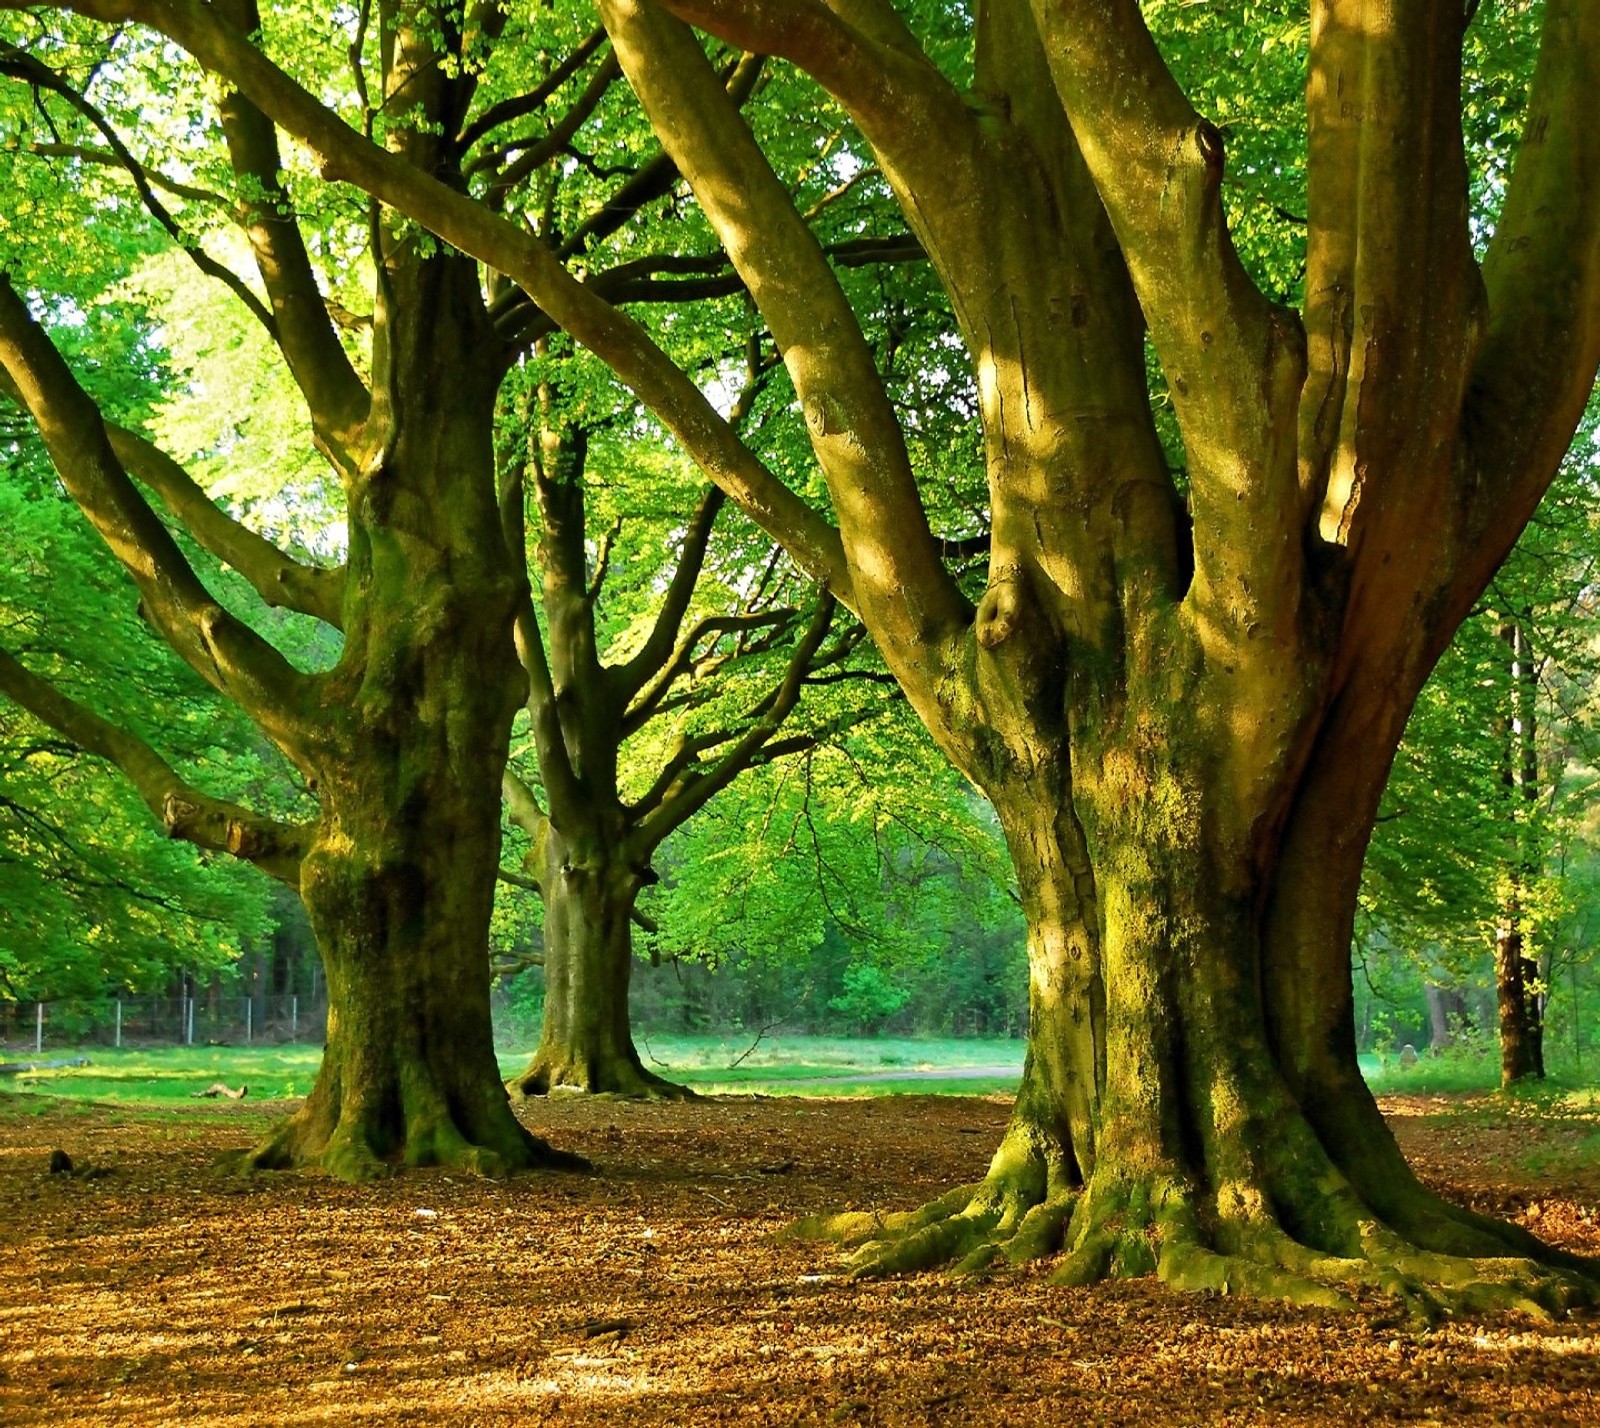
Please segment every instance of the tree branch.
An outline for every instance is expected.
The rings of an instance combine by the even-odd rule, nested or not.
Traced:
[[[664,773],[638,807],[648,810],[631,839],[643,863],[671,830],[676,829],[750,766],[796,707],[803,691],[804,677],[827,636],[837,604],[824,587],[810,623],[796,646],[780,683],[762,704],[766,711],[706,773],[692,773],[693,757],[678,765],[669,781]],[[727,741],[726,735],[703,751]]]
[[[671,656],[648,686],[642,689],[624,716],[620,736],[625,740],[637,732],[651,719],[669,708],[665,697],[673,684],[696,665],[695,651],[706,636],[762,628],[780,627],[786,624],[792,611],[773,611],[709,617],[699,620],[679,641]]]
[[[112,150],[76,144],[36,142],[27,146],[26,152],[42,158],[61,158],[125,170],[128,166],[124,158]],[[174,180],[153,169],[141,168],[143,176],[150,186],[197,205],[217,207],[232,213],[236,210],[235,200],[223,194]]]
[[[529,679],[529,693],[526,705],[538,758],[547,793],[558,810],[577,807],[582,796],[560,724],[553,676],[537,618],[531,586],[524,583],[514,624],[514,641],[518,656]],[[518,463],[507,466],[501,477],[500,510],[507,546],[514,556],[520,551],[525,569],[527,543],[525,509],[524,466]]]
[[[610,672],[610,677],[622,703],[630,702],[671,660],[700,576],[716,519],[726,495],[714,485],[706,490],[697,504],[684,535],[677,565],[660,605],[656,620],[643,646],[629,661]]]
[[[1600,87],[1600,9],[1581,0],[1548,0],[1530,102],[1504,208],[1483,265],[1489,304],[1488,334],[1473,373],[1466,430],[1483,483],[1477,495],[1476,524],[1488,532],[1466,578],[1480,584],[1499,562],[1539,500],[1571,440],[1600,367],[1600,134],[1587,112]]]
[[[226,91],[220,102],[223,129],[232,165],[240,181],[244,227],[272,307],[279,346],[310,411],[315,431],[337,464],[347,471],[360,454],[371,400],[366,387],[346,353],[330,316],[284,183],[276,130],[270,119],[239,90]],[[257,0],[217,0],[213,12],[250,34],[260,30]]]
[[[1137,0],[1033,0],[1032,11],[1048,65],[1082,156],[1110,220],[1171,390],[1190,465],[1196,568],[1190,607],[1236,632],[1284,621],[1292,633],[1301,573],[1301,524],[1294,423],[1304,377],[1304,338],[1293,315],[1273,307],[1246,273],[1234,249],[1221,196],[1224,167],[1223,135],[1196,113],[1170,72],[1147,29]]]
[[[101,21],[146,23],[189,52],[207,70],[222,77],[318,156],[325,179],[348,181],[514,281],[573,338],[594,352],[672,433],[709,478],[721,487],[814,578],[827,581],[840,601],[850,606],[854,598],[839,532],[778,479],[743,443],[689,378],[637,323],[584,288],[536,238],[415,166],[357,134],[272,63],[210,5],[197,0],[76,0],[73,10]],[[0,0],[0,9],[18,8],[17,0]]]
[[[607,37],[602,27],[593,31],[533,89],[522,95],[495,103],[461,130],[457,141],[463,153],[494,129],[537,112],[573,77],[606,42]]]
[[[303,565],[222,510],[178,463],[142,436],[109,422],[105,428],[117,460],[138,480],[155,492],[172,514],[202,546],[244,576],[269,606],[291,609],[312,616],[337,629],[343,628],[344,569],[324,569]]]
[[[494,170],[487,201],[495,208],[501,207],[505,198],[518,184],[561,155],[567,145],[598,107],[611,87],[621,76],[614,58],[609,56],[596,71],[589,84],[556,124],[543,136],[509,142],[481,156],[468,167],[469,174],[487,169]],[[522,151],[501,169],[501,160],[516,150]]]
[[[688,29],[647,0],[601,0],[600,9],[619,60],[666,150],[688,181],[774,336],[806,414],[809,434],[847,541],[857,599],[874,605],[873,623],[898,674],[926,679],[922,661],[928,638],[963,628],[971,619],[971,609],[938,557],[898,424],[859,324],[820,248]]]
[[[263,303],[236,274],[205,253],[201,245],[191,240],[153,191],[150,175],[131,153],[103,113],[54,71],[27,53],[10,45],[0,45],[0,72],[60,96],[98,132],[111,150],[110,156],[132,179],[145,207],[200,272],[220,282],[237,297],[275,340],[277,336],[276,321]]]
[[[268,819],[240,806],[207,795],[182,780],[147,743],[77,703],[22,666],[6,651],[0,648],[0,691],[86,752],[114,765],[125,775],[169,835],[204,849],[225,852],[254,864],[289,887],[298,888],[300,861],[310,842],[313,830]]]
[[[171,647],[205,679],[237,702],[286,752],[298,749],[306,732],[303,704],[312,686],[276,649],[218,605],[194,573],[168,531],[128,477],[111,446],[101,415],[6,279],[0,273],[0,363],[33,418],[63,484],[138,586],[146,612]]]

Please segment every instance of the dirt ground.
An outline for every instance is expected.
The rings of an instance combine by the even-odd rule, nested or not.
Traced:
[[[1003,1099],[900,1097],[864,1100],[720,1099],[685,1106],[556,1100],[533,1113],[535,1129],[598,1163],[595,1177],[530,1176],[499,1185],[428,1171],[361,1188],[302,1173],[236,1180],[213,1169],[216,1153],[246,1143],[268,1123],[262,1110],[234,1106],[140,1112],[0,1098],[0,1421],[8,1425],[233,1424],[821,1424],[1600,1423],[1600,1316],[1547,1325],[1510,1317],[1421,1329],[1374,1303],[1368,1315],[1296,1311],[1237,1299],[1173,1294],[1153,1280],[1070,1290],[1048,1284],[1049,1265],[968,1285],[934,1274],[884,1281],[848,1281],[832,1248],[772,1239],[794,1217],[835,1207],[908,1207],[982,1171],[1008,1110]],[[1532,1120],[1489,1101],[1466,1108],[1418,1096],[1385,1102],[1406,1150],[1430,1181],[1583,1252],[1600,1253],[1600,1169],[1579,1153],[1595,1143],[1594,1122]],[[78,1173],[50,1175],[49,1153],[61,1147]]]

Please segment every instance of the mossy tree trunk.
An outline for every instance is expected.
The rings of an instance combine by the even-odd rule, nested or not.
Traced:
[[[539,887],[544,906],[544,967],[545,1001],[540,1042],[529,1063],[510,1084],[515,1093],[537,1097],[561,1090],[672,1098],[688,1093],[644,1068],[631,1036],[628,999],[633,959],[632,929],[637,895],[643,882],[640,871],[621,858],[593,857],[596,842],[573,846],[551,827],[543,839]]]
[[[1357,1285],[1389,1290],[1427,1313],[1442,1304],[1565,1304],[1593,1289],[1529,1235],[1441,1204],[1407,1170],[1356,1067],[1348,950],[1361,862],[1404,720],[1430,668],[1553,472],[1560,441],[1531,461],[1482,403],[1511,374],[1503,353],[1515,280],[1491,259],[1494,311],[1468,242],[1459,124],[1459,38],[1375,35],[1341,3],[1320,4],[1311,94],[1313,230],[1305,323],[1261,297],[1233,253],[1219,199],[1224,141],[1182,98],[1131,4],[982,8],[971,105],[916,65],[914,34],[887,13],[836,25],[757,5],[602,0],[620,62],[784,349],[841,525],[853,600],[932,732],[1000,811],[1028,912],[1032,1010],[1029,1054],[1014,1117],[985,1180],[902,1217],[845,1216],[813,1228],[863,1243],[859,1266],[876,1271],[953,1260],[968,1268],[1063,1248],[1066,1280],[1157,1270],[1174,1283],[1344,1305]],[[899,437],[851,318],[763,157],[733,134],[683,30],[661,11],[807,68],[852,111],[945,284],[977,369],[992,505],[990,585],[975,610],[964,610],[938,565]],[[1179,512],[1146,401],[1141,313],[1160,358],[1184,440],[1188,509]],[[1600,31],[1565,8],[1546,39],[1545,101],[1600,65]],[[1566,358],[1579,369],[1544,392],[1569,433],[1600,350],[1597,322]],[[1367,114],[1406,156],[1368,163],[1349,116]],[[1387,257],[1419,230],[1439,235],[1410,268]],[[1407,76],[1368,94],[1376,63]],[[1508,230],[1537,223],[1513,202]],[[894,73],[888,99],[864,75]]]
[[[299,884],[327,972],[330,1006],[327,1049],[317,1083],[301,1112],[252,1156],[255,1164],[318,1163],[346,1177],[364,1177],[395,1163],[456,1165],[495,1174],[543,1165],[577,1165],[528,1133],[516,1119],[498,1073],[489,1014],[488,932],[500,853],[500,789],[513,717],[527,688],[511,636],[526,587],[522,564],[509,547],[498,499],[494,445],[496,398],[514,351],[495,328],[476,262],[375,218],[372,395],[361,444],[346,475],[350,535],[341,660],[321,681],[322,719],[306,755],[322,811]],[[454,134],[477,81],[450,58],[463,33],[399,8],[382,10],[381,93],[403,96],[409,120],[390,129],[388,147],[418,166],[451,173],[463,162]]]
[[[511,1111],[495,1062],[488,1004],[488,931],[500,849],[500,787],[511,723],[526,685],[510,637],[523,586],[502,535],[494,482],[493,413],[502,360],[480,296],[476,265],[450,254],[419,255],[402,242],[390,249],[388,326],[380,350],[381,374],[394,405],[393,437],[354,483],[345,651],[323,683],[323,718],[311,759],[323,812],[301,870],[300,890],[322,953],[330,995],[328,1044],[317,1086],[300,1114],[255,1157],[259,1163],[314,1161],[349,1177],[371,1172],[385,1162],[444,1163],[500,1172],[550,1162],[551,1154],[522,1128]]]

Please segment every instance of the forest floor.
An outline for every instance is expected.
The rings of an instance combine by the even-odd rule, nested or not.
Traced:
[[[597,1162],[597,1176],[530,1176],[496,1184],[430,1171],[354,1188],[311,1173],[234,1178],[213,1168],[217,1155],[260,1134],[270,1113],[245,1105],[145,1108],[0,1095],[0,1422],[10,1425],[592,1424],[819,1424],[1564,1423],[1600,1423],[1600,1316],[1544,1325],[1512,1316],[1420,1328],[1375,1300],[1365,1314],[1329,1314],[1231,1298],[1173,1294],[1153,1279],[1072,1290],[1049,1285],[1049,1264],[972,1283],[935,1275],[852,1282],[833,1248],[773,1239],[795,1217],[832,1208],[908,1207],[982,1172],[1009,1109],[1005,1098],[907,1096],[845,1100],[724,1098],[671,1106],[559,1098],[532,1111],[535,1130]],[[1584,1253],[1600,1254],[1600,1133],[1590,1107],[1457,1096],[1404,1096],[1383,1101],[1403,1146],[1430,1183]],[[75,1174],[48,1173],[55,1148],[73,1157]]]

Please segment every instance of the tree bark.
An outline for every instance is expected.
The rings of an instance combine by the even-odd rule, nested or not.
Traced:
[[[1065,1250],[1057,1280],[1070,1284],[1154,1272],[1175,1285],[1337,1308],[1366,1288],[1394,1294],[1423,1316],[1465,1308],[1561,1309],[1587,1293],[1573,1260],[1521,1231],[1442,1203],[1413,1178],[1356,1068],[1346,934],[1330,936],[1319,906],[1282,850],[1300,824],[1318,834],[1340,824],[1342,808],[1304,796],[1269,847],[1234,836],[1234,794],[1200,716],[1151,717],[1148,702],[1129,701],[1143,711],[1127,728],[1096,740],[1092,760],[1076,756],[1071,796],[1063,799],[1048,777],[995,792],[1029,920],[1031,1026],[1028,1058],[1014,1115],[985,1178],[906,1215],[841,1215],[803,1224],[801,1232],[856,1244],[856,1271],[883,1274],[952,1261],[961,1273]],[[1346,963],[1343,991],[1308,1016],[1315,995],[1287,998],[1267,967],[1288,965],[1296,942],[1318,947],[1323,979],[1334,962]]]
[[[1494,955],[1502,1085],[1506,1088],[1526,1079],[1543,1079],[1542,1011],[1537,991],[1540,981],[1537,954],[1532,948],[1523,910],[1524,891],[1539,875],[1538,809],[1540,796],[1537,726],[1538,668],[1531,648],[1527,617],[1518,614],[1504,621],[1499,634],[1507,647],[1509,683],[1508,709],[1500,727],[1504,741],[1502,776],[1508,814],[1517,844],[1516,856],[1505,877]]]
[[[635,900],[641,884],[639,873],[617,858],[577,859],[567,842],[553,831],[546,836],[539,879],[544,909],[545,1002],[540,1043],[529,1063],[510,1083],[513,1092],[529,1098],[567,1091],[685,1099],[691,1093],[644,1068],[631,1036],[628,999],[633,957],[631,929]]]
[[[1545,1078],[1541,1007],[1535,989],[1539,980],[1539,967],[1536,958],[1529,956],[1514,893],[1502,913],[1503,919],[1496,931],[1494,955],[1502,1086],[1507,1087],[1528,1079]]]
[[[500,361],[472,264],[452,254],[419,256],[403,247],[391,257],[389,321],[376,366],[392,415],[386,439],[350,494],[352,541],[343,656],[322,682],[323,723],[311,755],[322,814],[301,868],[300,888],[322,956],[330,1001],[327,1049],[315,1088],[302,1109],[249,1158],[258,1166],[314,1163],[346,1178],[365,1178],[393,1164],[446,1164],[493,1174],[542,1165],[577,1166],[523,1129],[513,1113],[495,1062],[489,1012],[488,930],[500,853],[500,794],[511,724],[526,684],[512,644],[512,626],[526,587],[504,540],[495,492],[492,430]]]

